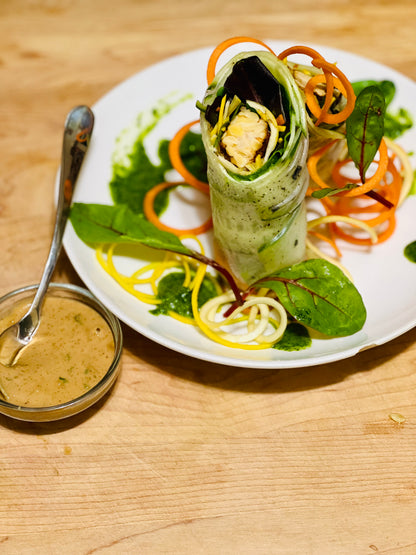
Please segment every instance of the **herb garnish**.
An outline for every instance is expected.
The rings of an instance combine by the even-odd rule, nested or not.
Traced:
[[[353,183],[349,183],[343,187],[335,187],[333,188],[329,187],[315,190],[310,194],[315,198],[316,198],[320,199],[326,197],[335,195],[342,191],[345,191],[350,190],[359,186]]]
[[[396,86],[392,81],[386,80],[379,81],[371,80],[366,80],[353,83],[352,84],[355,94],[357,95],[365,88],[372,85],[379,86],[382,91],[385,98],[386,108],[384,123],[384,134],[391,139],[394,140],[401,136],[406,130],[410,129],[413,125],[412,117],[409,111],[403,107],[399,107],[395,113],[391,110],[388,109],[396,93]]]
[[[384,123],[386,103],[384,94],[380,87],[375,85],[371,85],[361,90],[356,99],[354,109],[346,122],[346,135],[348,150],[350,156],[359,172],[360,177],[363,184],[365,183],[366,173],[378,150],[384,134]],[[352,183],[348,183],[344,188],[324,188],[312,192],[312,196],[316,198],[321,198],[334,195],[342,191],[351,190],[359,185]],[[388,208],[392,207],[391,203],[374,191],[369,191],[366,195],[376,200]]]
[[[289,313],[298,321],[328,336],[345,336],[355,333],[361,329],[366,319],[366,310],[361,296],[356,288],[340,269],[323,259],[310,259],[277,272],[273,275],[259,281],[256,285],[260,287],[268,287],[274,291],[279,301]]]
[[[346,122],[346,133],[348,149],[349,153],[359,172],[362,183],[365,183],[365,179],[366,173],[377,152],[384,132],[385,98],[381,89],[377,86],[372,85],[362,90],[356,99],[354,110]]]

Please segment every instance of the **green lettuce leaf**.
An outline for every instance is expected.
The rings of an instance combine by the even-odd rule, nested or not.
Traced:
[[[268,287],[274,291],[283,307],[299,322],[328,336],[345,336],[358,332],[363,326],[366,319],[366,310],[361,296],[356,288],[340,269],[334,265],[322,259],[311,259],[282,270],[257,282],[256,287]]]

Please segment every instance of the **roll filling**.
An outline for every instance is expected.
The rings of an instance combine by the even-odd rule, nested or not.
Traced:
[[[301,260],[304,256],[306,232],[306,216],[304,198],[308,182],[306,163],[308,143],[305,105],[294,79],[286,65],[269,52],[240,53],[222,68],[207,90],[201,108],[201,130],[208,161],[208,172],[214,228],[214,242],[219,261],[227,266],[241,284],[247,285],[281,268]]]

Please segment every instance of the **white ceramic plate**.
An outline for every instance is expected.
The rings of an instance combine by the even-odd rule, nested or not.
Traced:
[[[70,224],[65,234],[64,247],[75,269],[90,290],[127,325],[159,344],[196,358],[237,367],[274,368],[302,367],[331,362],[352,356],[364,349],[385,343],[412,328],[416,323],[416,265],[409,262],[403,255],[403,249],[410,242],[416,240],[416,195],[406,200],[399,212],[397,229],[391,239],[369,251],[346,245],[343,249],[343,262],[354,276],[355,284],[362,295],[368,312],[366,324],[360,332],[346,338],[314,339],[311,348],[295,352],[285,352],[273,349],[254,351],[226,348],[208,339],[197,329],[164,316],[154,316],[149,313],[150,306],[143,304],[122,289],[97,263],[94,251],[78,239]],[[151,109],[157,100],[175,91],[192,94],[192,99],[181,104],[159,123],[149,139],[149,154],[160,138],[171,138],[182,125],[199,117],[194,101],[202,99],[206,85],[206,66],[212,48],[205,48],[169,58],[138,73],[116,87],[93,106],[96,122],[88,156],[84,163],[74,197],[74,201],[111,204],[109,185],[112,173],[111,159],[116,139],[125,128],[129,127],[139,113]],[[351,81],[365,79],[388,79],[395,83],[397,91],[392,108],[405,107],[411,111],[416,123],[414,100],[416,96],[416,83],[392,69],[353,54],[330,48],[310,45],[339,66]],[[181,222],[183,213],[190,219],[195,211],[200,219],[199,209],[176,203],[169,208],[171,221]],[[144,249],[142,261],[123,255],[116,258],[121,271],[132,272],[152,254]],[[398,141],[410,151],[416,148],[416,127],[412,128]],[[219,61],[221,65],[239,49],[252,50],[260,49],[255,45],[241,45],[228,50]],[[266,41],[278,53],[295,43]],[[211,236],[204,236],[204,243],[210,255]]]

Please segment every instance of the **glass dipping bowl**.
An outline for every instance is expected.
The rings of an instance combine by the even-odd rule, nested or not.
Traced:
[[[88,408],[102,398],[109,390],[116,380],[120,371],[120,362],[123,344],[122,330],[118,319],[97,299],[86,289],[70,284],[50,283],[45,299],[49,296],[69,298],[85,304],[96,311],[104,320],[112,332],[114,343],[114,350],[112,360],[105,374],[99,382],[80,396],[66,402],[52,406],[38,407],[19,406],[8,402],[0,392],[0,413],[19,420],[33,422],[43,422],[59,420],[76,414]],[[39,285],[31,285],[13,291],[0,298],[0,313],[3,314],[13,308],[14,304],[26,299],[30,303]],[[63,339],[70,340],[70,338],[61,338]]]

